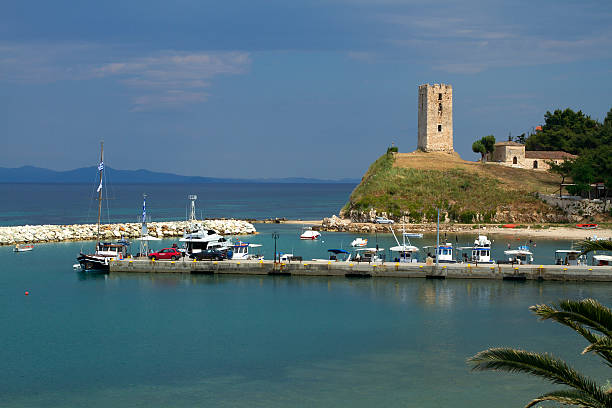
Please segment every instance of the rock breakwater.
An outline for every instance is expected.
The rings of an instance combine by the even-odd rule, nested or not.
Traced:
[[[97,224],[74,224],[72,225],[33,225],[0,227],[0,245],[12,245],[20,243],[35,243],[86,240],[96,240]],[[191,231],[195,227],[205,229],[212,229],[226,235],[243,235],[256,233],[255,227],[250,223],[246,221],[229,219],[231,220],[208,220],[191,223],[184,221],[152,222],[147,224],[149,235],[160,238],[169,238],[183,235],[186,229]],[[122,238],[135,238],[141,235],[141,223],[117,223],[115,224],[104,224],[100,226],[100,238],[106,240],[114,240]]]

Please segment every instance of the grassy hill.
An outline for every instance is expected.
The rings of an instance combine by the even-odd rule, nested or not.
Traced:
[[[507,167],[492,163],[465,162],[456,154],[415,152],[411,153],[391,153],[383,155],[372,164],[342,210],[343,215],[358,219],[372,209],[396,218],[406,214],[412,222],[436,221],[436,207],[441,209],[441,219],[465,223],[476,222],[555,222],[563,220],[563,215],[537,199],[535,192],[552,193],[558,190],[560,178],[547,172]]]

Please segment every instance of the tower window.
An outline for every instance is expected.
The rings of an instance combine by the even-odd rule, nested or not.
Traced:
[[[441,132],[442,130],[442,125],[438,125],[438,132]]]
[[[440,113],[442,110],[442,103],[439,103],[438,109]]]
[[[438,100],[442,100],[442,93],[438,93]]]
[[[536,169],[538,168],[538,163],[536,159],[533,163],[533,168]]]

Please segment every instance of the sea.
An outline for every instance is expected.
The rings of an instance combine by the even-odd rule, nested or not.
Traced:
[[[352,279],[331,277],[124,275],[85,274],[71,268],[80,249],[91,249],[92,241],[38,244],[31,253],[13,253],[11,247],[0,247],[0,362],[0,407],[393,407],[514,407],[558,386],[521,375],[471,371],[465,359],[488,347],[507,346],[556,354],[605,385],[610,372],[596,357],[580,355],[586,343],[569,329],[538,320],[528,309],[530,305],[591,297],[612,305],[612,283],[514,282],[486,280]],[[118,185],[109,204],[110,221],[135,221],[142,210],[142,193],[146,193],[152,220],[184,219],[187,194],[198,194],[198,207],[206,217],[319,219],[338,212],[355,185],[317,184],[288,185],[248,184],[242,185]],[[3,225],[87,223],[91,185],[0,185],[0,215]],[[348,248],[355,234],[324,232],[320,241],[299,241],[301,225],[255,224],[260,234],[236,238],[263,245],[259,251],[270,259],[274,251],[273,233],[278,233],[277,250],[306,258],[327,257],[328,248]],[[572,246],[569,240],[515,241],[498,236],[493,238],[493,257],[500,257],[507,246],[531,244],[537,263],[549,263],[556,249]],[[374,234],[362,236],[382,249],[396,244],[392,234]],[[472,243],[477,233],[442,237],[460,246]],[[411,242],[424,249],[435,241],[433,234]],[[158,243],[161,248],[177,240],[165,240]]]

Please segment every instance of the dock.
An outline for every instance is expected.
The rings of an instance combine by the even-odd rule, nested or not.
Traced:
[[[138,259],[111,260],[110,274],[133,273],[200,274],[269,275],[294,276],[331,276],[353,278],[418,278],[441,279],[488,279],[511,280],[568,281],[586,281],[603,282],[612,281],[612,266],[586,266],[543,265],[472,264],[466,263],[432,265],[423,263],[365,262],[309,261],[275,262],[271,260],[250,260],[196,261],[185,259],[175,261]]]

